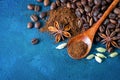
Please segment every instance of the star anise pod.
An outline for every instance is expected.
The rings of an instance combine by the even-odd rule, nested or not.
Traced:
[[[116,30],[111,33],[110,34],[110,30],[107,28],[105,33],[98,33],[98,35],[102,38],[101,42],[104,44],[106,44],[106,48],[108,51],[111,47],[112,46],[118,48],[120,48],[120,47],[117,43],[116,40],[119,40],[120,38],[119,36],[116,36]]]
[[[70,30],[70,26],[66,25],[60,24],[56,21],[54,22],[54,26],[49,26],[48,29],[53,35],[54,33],[55,39],[55,41],[58,42],[61,40],[61,37],[63,41],[65,36],[67,38],[71,37],[71,35],[68,31]]]

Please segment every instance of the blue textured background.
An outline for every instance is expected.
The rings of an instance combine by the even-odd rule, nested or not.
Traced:
[[[26,26],[27,22],[31,21],[30,20],[29,16],[35,12],[31,11],[30,11],[26,9],[27,4],[31,3],[38,4],[35,0],[0,0],[0,80],[120,80],[120,56],[111,59],[111,58],[106,59],[103,63],[99,64],[94,59],[92,60],[88,60],[84,59],[80,60],[74,60],[70,58],[67,54],[67,50],[66,49],[60,50],[56,50],[55,47],[59,44],[54,44],[54,38],[47,33],[42,33],[40,32],[36,29],[27,29]],[[41,40],[39,44],[35,46],[31,44],[31,39],[35,37]],[[104,46],[99,44],[98,44],[93,46],[91,53],[95,53],[95,47],[98,46]],[[45,7],[42,11],[44,10],[45,11],[49,9],[49,7]]]

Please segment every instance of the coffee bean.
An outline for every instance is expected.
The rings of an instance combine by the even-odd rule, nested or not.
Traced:
[[[93,13],[93,16],[97,16],[99,14],[99,10],[96,9]]]
[[[34,22],[38,21],[38,16],[34,14],[30,16],[31,20]]]
[[[120,14],[120,8],[115,8],[114,11],[115,14]]]
[[[100,0],[94,0],[94,4],[96,5],[100,5],[102,1]]]
[[[50,8],[51,10],[56,9],[57,6],[55,2],[52,2]]]
[[[104,11],[108,8],[106,6],[102,6],[101,10]]]
[[[44,0],[44,6],[48,6],[50,4],[50,0]]]
[[[81,16],[81,14],[78,7],[75,12],[76,16],[80,18]]]
[[[31,42],[32,42],[33,46],[34,45],[39,43],[39,39],[35,38],[33,38]]]
[[[106,0],[106,2],[111,3],[113,1],[111,0]]]
[[[78,22],[78,26],[81,30],[83,23],[84,22],[80,19]]]
[[[44,0],[37,0],[37,2],[42,2]]]
[[[109,23],[109,19],[106,19],[103,24],[106,25]]]
[[[66,3],[68,1],[66,0],[59,0],[63,3]]]
[[[86,29],[90,28],[89,27],[89,25],[90,24],[87,23],[83,24],[83,27]]]
[[[96,23],[98,19],[98,18],[94,16],[93,18]]]
[[[85,6],[85,10],[86,12],[90,12],[91,10],[92,9],[88,6]]]
[[[100,18],[101,18],[103,14],[101,13],[99,13],[97,17]]]
[[[27,27],[28,28],[30,29],[33,28],[33,23],[32,22],[28,22]]]
[[[71,8],[71,6],[70,2],[67,2],[67,8]]]
[[[36,5],[35,4],[34,11],[38,11],[36,12],[40,11],[40,6]]]
[[[60,0],[56,0],[56,4],[57,6],[61,6],[61,4]]]
[[[93,22],[93,21],[92,17],[89,22],[89,26],[92,26]]]
[[[115,27],[115,25],[110,23],[107,25],[107,28],[111,28],[114,29]]]
[[[117,23],[116,20],[110,19],[110,21],[112,24],[116,24]]]
[[[77,8],[75,3],[72,3],[71,6],[74,10],[75,9]]]
[[[32,4],[30,4],[26,7],[30,10],[33,10],[34,9],[34,5]]]
[[[45,12],[41,12],[39,16],[41,19],[45,18],[47,15],[47,13]]]
[[[80,1],[77,1],[76,4],[77,7],[81,7],[82,5]]]
[[[120,24],[120,19],[118,19],[118,24]]]
[[[88,0],[81,0],[81,3],[82,5],[86,5],[87,1]]]
[[[115,19],[116,15],[112,13],[110,13],[109,16],[110,19]]]
[[[35,28],[39,29],[41,25],[40,22],[36,22],[35,24]]]
[[[101,2],[103,3],[101,4],[102,6],[106,6],[107,2],[105,0]]]

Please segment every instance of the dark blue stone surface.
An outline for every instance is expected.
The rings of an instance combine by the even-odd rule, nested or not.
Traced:
[[[42,33],[40,32],[36,29],[27,29],[26,26],[27,22],[31,21],[30,20],[29,16],[35,12],[27,10],[27,4],[32,3],[36,4],[43,5],[42,3],[38,3],[34,0],[0,0],[0,80],[120,80],[120,56],[118,56],[114,58],[109,58],[105,60],[101,64],[97,63],[94,59],[90,60],[83,59],[81,60],[74,60],[70,58],[67,54],[67,49],[60,50],[56,50],[55,48],[58,44],[54,44],[54,39],[50,34],[46,33]],[[37,45],[32,45],[31,43],[31,39],[35,37],[40,39],[40,43]],[[98,46],[104,46],[98,43],[93,46],[92,49],[91,53],[96,53],[95,48]],[[49,7],[44,7],[41,11],[45,11],[49,10]],[[120,50],[116,50],[119,52],[120,54]],[[104,54],[108,55],[108,52]]]

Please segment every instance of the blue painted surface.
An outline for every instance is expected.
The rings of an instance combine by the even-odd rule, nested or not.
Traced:
[[[36,29],[27,29],[26,26],[27,22],[31,21],[30,20],[29,16],[35,12],[31,11],[28,11],[26,6],[30,3],[38,4],[35,0],[0,0],[0,50],[0,80],[120,80],[120,56],[113,58],[109,58],[102,63],[101,64],[97,63],[94,59],[92,60],[88,60],[84,59],[80,60],[74,60],[70,58],[67,54],[67,50],[66,49],[60,50],[56,50],[55,47],[59,44],[54,44],[54,38],[47,33],[42,33],[40,32]],[[38,38],[41,40],[39,44],[33,46],[30,41],[34,37]],[[98,43],[99,44],[94,45],[92,49],[91,53],[95,53],[95,47],[100,46],[104,46],[102,45]],[[49,7],[46,7],[41,10],[44,11],[49,10]],[[44,5],[42,4],[40,4],[40,5]],[[120,52],[120,50],[117,51]]]

